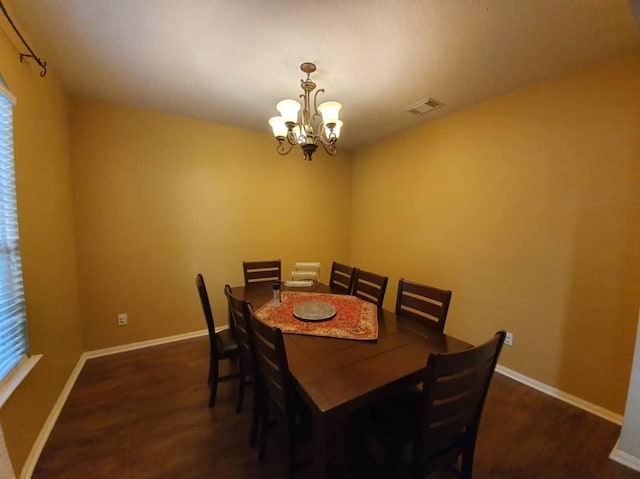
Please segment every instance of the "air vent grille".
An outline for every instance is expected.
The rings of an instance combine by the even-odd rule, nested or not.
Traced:
[[[414,114],[418,116],[428,113],[443,106],[442,103],[432,98],[427,98],[403,109],[410,113]]]

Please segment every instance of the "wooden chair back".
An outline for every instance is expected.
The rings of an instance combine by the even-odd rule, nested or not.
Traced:
[[[256,383],[259,393],[255,400],[260,402],[260,433],[258,459],[260,461],[264,458],[271,422],[271,412],[276,412],[284,421],[286,425],[286,436],[285,445],[287,462],[285,477],[293,479],[297,469],[308,462],[296,462],[296,450],[306,435],[304,426],[310,422],[304,417],[310,415],[295,387],[293,378],[290,374],[285,347],[281,330],[266,325],[257,318],[251,304],[247,304],[251,325],[251,337],[255,354]]]
[[[395,310],[396,314],[411,318],[429,325],[438,331],[443,332],[446,320],[452,293],[450,290],[444,290],[418,283],[405,280],[401,278],[399,281]]]
[[[378,307],[382,307],[383,302],[387,286],[388,277],[380,275],[359,269],[357,269],[355,275],[354,283],[351,294],[359,298],[377,305]]]
[[[260,382],[260,378],[257,377],[257,371],[255,353],[252,337],[251,320],[247,301],[239,299],[233,295],[231,287],[227,284],[224,291],[228,299],[230,316],[232,317],[235,325],[234,329],[238,344],[238,354],[240,362],[240,368],[244,376],[251,377],[253,384],[253,399],[252,420],[249,445],[256,446],[260,417],[263,409],[263,397]],[[239,393],[236,411],[239,413],[242,407],[244,392],[244,384],[240,383]]]
[[[196,284],[200,299],[208,330],[210,346],[210,351],[208,381],[211,386],[209,402],[209,407],[213,407],[215,403],[217,394],[218,383],[239,377],[241,392],[244,384],[244,375],[242,370],[225,375],[220,375],[219,365],[219,361],[227,359],[232,360],[238,358],[238,344],[233,329],[224,329],[216,334],[214,319],[204,279],[201,273],[196,275]],[[238,404],[241,403],[242,394],[239,394]]]
[[[349,295],[352,291],[356,272],[356,268],[333,261],[329,284],[332,292]]]
[[[421,425],[419,434],[413,444],[412,477],[422,477],[430,471],[441,469],[444,465],[457,463],[457,459],[461,456],[461,477],[470,478],[479,424],[488,390],[506,334],[504,331],[498,331],[492,339],[481,345],[464,351],[452,353],[431,354],[428,359],[422,391],[422,403],[416,423]]]
[[[229,310],[234,322],[234,328],[239,350],[239,357],[245,374],[249,374],[253,373],[254,367],[254,356],[251,341],[251,323],[246,301],[238,299],[237,297],[233,296],[230,285],[226,284],[224,290],[225,294],[228,300]]]
[[[255,284],[259,284],[270,283],[276,281],[281,281],[281,260],[262,261],[243,261],[243,269],[245,286],[249,286]]]
[[[251,319],[251,329],[256,361],[256,365],[259,369],[259,373],[263,388],[281,414],[288,418],[292,417],[296,392],[289,369],[282,333],[280,329],[268,326],[260,321],[256,316],[250,303],[248,309]]]
[[[211,353],[211,357],[217,360],[218,356],[218,350],[216,338],[214,319],[210,304],[205,282],[202,274],[198,273],[196,277],[196,284],[207,326],[209,336]]]

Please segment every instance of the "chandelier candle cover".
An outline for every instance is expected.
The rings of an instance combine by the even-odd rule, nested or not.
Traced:
[[[273,117],[268,121],[278,142],[277,152],[282,155],[288,154],[295,145],[300,145],[304,153],[304,160],[311,161],[313,153],[317,150],[318,144],[321,144],[329,155],[335,155],[337,151],[336,145],[343,122],[339,120],[339,112],[342,106],[339,102],[331,101],[317,105],[317,95],[325,89],[318,89],[313,96],[313,104],[311,104],[310,95],[316,89],[316,85],[310,78],[310,74],[316,70],[316,64],[307,62],[300,65],[301,71],[307,74],[307,78],[301,80],[301,87],[304,93],[299,95],[304,101],[302,108],[298,101],[289,99],[280,101],[276,106],[281,116]],[[313,106],[313,113],[310,111]],[[300,119],[297,113],[300,112]]]

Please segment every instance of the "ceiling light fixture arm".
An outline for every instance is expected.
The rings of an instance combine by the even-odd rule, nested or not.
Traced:
[[[281,155],[285,155],[288,154],[296,143],[291,143],[290,137],[289,139],[288,137],[291,135],[288,135],[287,139],[289,141],[285,141],[285,137],[281,137],[277,138],[278,142],[277,148],[276,149],[277,153]]]

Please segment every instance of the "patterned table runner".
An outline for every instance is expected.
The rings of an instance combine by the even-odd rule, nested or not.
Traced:
[[[273,307],[271,300],[256,310],[256,316],[265,323],[271,326],[280,328],[283,333],[289,333],[361,340],[374,340],[378,338],[378,329],[377,310],[376,306],[353,296],[335,294],[296,292],[283,291],[281,296],[282,304],[278,307]],[[333,305],[336,309],[336,315],[329,320],[317,322],[299,320],[293,316],[293,310],[296,305],[309,301],[324,301]]]

